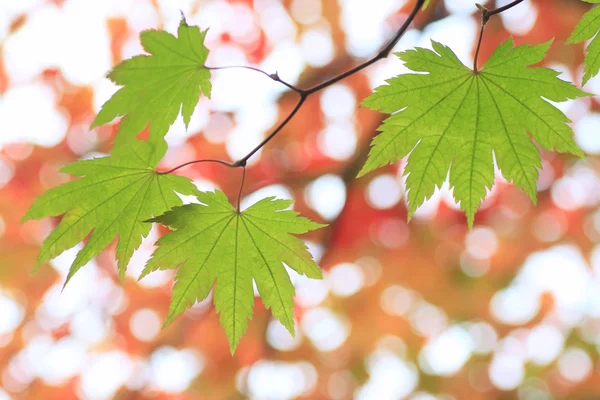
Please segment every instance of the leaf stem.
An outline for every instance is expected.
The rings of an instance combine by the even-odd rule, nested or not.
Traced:
[[[477,46],[476,51],[474,58],[473,71],[478,74],[478,59],[482,43],[485,27],[490,18],[495,15],[499,14],[508,10],[516,6],[525,0],[516,0],[504,6],[491,10],[477,3],[476,6],[481,11],[482,17],[481,27]]]
[[[481,47],[483,37],[485,28],[485,24],[482,20],[477,47],[473,63],[473,69],[474,73],[478,74],[478,59]]]
[[[270,74],[256,67],[239,65],[232,66],[228,66],[216,67],[203,66],[209,70],[215,70],[238,69],[245,69],[260,73],[268,77],[274,81],[282,84],[290,89],[295,92],[302,94],[304,91],[285,81],[280,78],[277,72]]]
[[[246,168],[244,165],[242,168],[243,172],[242,173],[242,177],[240,186],[238,194],[236,209],[238,214],[240,214],[240,206],[243,188],[244,186],[246,175]]]
[[[191,161],[180,165],[167,171],[157,171],[156,174],[159,175],[163,175],[170,174],[180,169],[193,164],[202,163],[217,163],[221,164],[230,168],[235,168],[239,166],[235,164],[237,163],[232,163],[221,160],[211,159],[201,159],[197,160]]]

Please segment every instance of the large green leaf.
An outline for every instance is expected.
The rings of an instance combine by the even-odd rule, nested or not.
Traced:
[[[131,141],[149,125],[149,140],[154,143],[161,143],[166,133],[181,111],[186,127],[202,92],[205,96],[210,97],[211,88],[210,79],[211,73],[204,65],[208,56],[208,49],[203,45],[207,31],[202,31],[196,26],[189,26],[183,18],[178,29],[178,38],[165,31],[150,30],[142,32],[140,36],[141,44],[150,55],[139,55],[125,61],[114,68],[108,76],[115,84],[123,86],[105,103],[93,122],[92,127],[107,123],[119,116],[124,116],[119,127],[117,139],[118,144]]]
[[[157,242],[159,246],[145,268],[142,277],[154,270],[178,268],[169,312],[165,325],[195,303],[207,297],[215,281],[214,301],[229,340],[232,354],[247,327],[247,319],[251,317],[254,300],[252,281],[255,281],[264,304],[292,335],[294,334],[293,303],[294,288],[284,267],[284,263],[297,272],[316,279],[322,278],[321,272],[301,240],[289,234],[301,234],[323,226],[300,216],[295,212],[287,209],[292,201],[265,198],[239,214],[231,205],[222,191],[199,193],[198,198],[202,204],[193,204],[176,208],[153,220],[177,230],[166,235]]]
[[[89,233],[93,231],[86,245],[78,254],[69,271],[67,282],[77,271],[105,248],[118,234],[117,258],[122,279],[129,261],[134,251],[149,232],[152,225],[144,221],[183,203],[175,192],[186,195],[199,193],[191,181],[182,176],[157,174],[155,168],[163,155],[162,150],[156,151],[154,146],[145,141],[136,141],[124,146],[115,148],[111,156],[97,159],[79,161],[62,168],[63,172],[84,178],[70,182],[48,191],[38,198],[24,217],[23,221],[65,214],[56,228],[43,243],[38,258],[36,268],[42,263],[50,260],[83,240]]]
[[[584,72],[583,83],[585,85],[589,79],[597,75],[600,70],[600,38],[596,35],[600,29],[600,7],[594,7],[593,9],[586,13],[577,25],[575,29],[567,41],[567,43],[580,43],[595,37],[588,46],[586,50],[587,54],[584,63],[585,68]],[[598,4],[600,0],[583,0],[589,3]]]
[[[454,190],[454,196],[466,213],[471,226],[477,208],[494,182],[494,169],[493,154],[504,177],[525,191],[536,202],[536,184],[541,163],[538,150],[530,138],[528,132],[544,148],[583,156],[574,141],[572,129],[566,124],[570,120],[546,99],[558,102],[587,95],[573,85],[557,78],[559,73],[547,68],[527,68],[543,59],[551,43],[534,46],[525,45],[514,47],[511,39],[499,46],[479,72],[474,72],[461,63],[451,49],[433,41],[434,51],[420,48],[399,53],[398,57],[405,62],[406,67],[420,74],[404,74],[390,80],[364,101],[365,106],[392,114],[379,128],[381,132],[373,141],[368,159],[359,175],[363,175],[381,166],[398,161],[410,153],[406,169],[410,218],[415,211],[446,179],[450,170],[450,183]]]

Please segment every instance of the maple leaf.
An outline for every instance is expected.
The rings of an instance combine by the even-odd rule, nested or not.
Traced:
[[[498,47],[481,70],[474,72],[461,63],[451,49],[434,41],[432,50],[418,48],[397,54],[407,67],[420,74],[405,74],[389,80],[363,102],[364,106],[392,114],[378,129],[382,132],[373,140],[368,159],[359,174],[361,176],[381,166],[395,162],[409,154],[406,168],[408,195],[408,218],[445,181],[450,169],[450,183],[456,200],[467,214],[469,226],[473,223],[475,211],[494,182],[494,169],[493,154],[504,177],[525,191],[535,204],[538,170],[541,166],[539,152],[527,132],[544,148],[584,156],[574,141],[572,129],[565,123],[570,122],[564,114],[544,99],[558,102],[588,95],[573,85],[557,78],[559,73],[547,68],[525,68],[542,60],[551,43],[534,46],[525,45],[514,47],[511,38]]]
[[[84,248],[79,251],[69,271],[65,285],[77,271],[109,245],[117,234],[119,238],[116,253],[122,280],[129,260],[151,228],[151,224],[144,221],[183,203],[176,193],[187,195],[200,193],[190,180],[182,176],[157,174],[155,168],[164,153],[157,151],[153,145],[143,141],[136,141],[124,146],[115,148],[112,155],[108,157],[80,161],[67,165],[61,171],[72,175],[83,177],[50,190],[38,197],[24,217],[23,221],[64,214],[56,229],[48,236],[41,247],[37,262],[36,269],[42,263],[50,260],[80,242],[93,230],[92,234]]]
[[[209,98],[211,93],[210,72],[204,64],[208,56],[208,49],[203,45],[207,31],[202,31],[196,26],[189,26],[183,18],[178,29],[178,38],[165,31],[147,30],[140,34],[141,44],[150,55],[138,55],[121,63],[109,73],[108,78],[121,87],[102,107],[92,124],[92,128],[109,122],[119,116],[124,116],[120,124],[116,144],[132,140],[149,125],[149,141],[159,144],[181,111],[186,128],[189,124],[193,111],[199,100],[200,91]]]
[[[295,211],[285,209],[291,205],[292,201],[269,198],[263,199],[242,212],[236,212],[222,191],[198,193],[198,200],[203,204],[192,204],[176,208],[152,220],[166,225],[176,230],[158,240],[159,247],[148,262],[140,278],[155,270],[179,268],[177,272],[169,312],[165,326],[171,323],[173,319],[195,303],[207,297],[215,281],[214,301],[233,353],[241,337],[247,328],[247,319],[251,317],[254,301],[253,278],[264,304],[292,335],[294,334],[293,303],[294,288],[283,263],[299,273],[320,280],[323,275],[302,241],[290,234],[301,234],[324,226],[299,216]]]
[[[600,70],[600,39],[597,34],[600,29],[600,7],[595,7],[584,15],[569,38],[566,43],[580,43],[595,37],[588,46],[586,50],[586,55],[584,63],[585,67],[583,81],[583,85],[585,85],[589,79],[597,75]],[[583,1],[594,4],[600,3],[600,0],[583,0]]]

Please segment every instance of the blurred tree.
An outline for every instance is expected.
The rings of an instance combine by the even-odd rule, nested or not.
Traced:
[[[163,228],[155,228],[133,258],[124,283],[120,285],[114,260],[116,242],[86,267],[60,295],[60,288],[77,253],[70,250],[33,276],[28,275],[41,243],[57,221],[17,222],[37,195],[68,180],[57,170],[66,163],[110,151],[118,126],[103,126],[88,132],[86,127],[114,89],[98,76],[82,54],[107,52],[100,67],[139,53],[138,32],[151,26],[174,31],[182,8],[189,22],[208,28],[209,65],[255,65],[266,71],[278,70],[281,78],[299,88],[318,86],[324,78],[351,69],[370,54],[406,20],[415,2],[387,2],[376,7],[362,2],[280,1],[218,1],[164,2],[92,2],[91,11],[79,14],[76,0],[5,7],[8,22],[0,68],[1,193],[0,296],[0,382],[8,398],[142,398],[158,395],[165,398],[431,398],[577,398],[598,396],[597,349],[600,338],[597,261],[599,181],[595,156],[596,98],[582,98],[559,106],[575,123],[576,141],[588,155],[586,162],[541,150],[542,168],[537,186],[538,208],[496,173],[496,185],[483,204],[476,227],[470,232],[448,189],[437,190],[407,226],[403,175],[406,163],[388,166],[366,178],[355,181],[382,116],[356,107],[382,80],[406,71],[393,57],[307,98],[292,120],[249,162],[241,208],[271,194],[294,199],[297,212],[330,226],[304,239],[326,274],[323,283],[292,276],[297,289],[294,308],[299,335],[293,340],[257,301],[249,328],[232,359],[209,296],[163,331],[158,330],[167,313],[173,276],[166,272],[135,281]],[[187,130],[179,119],[166,135],[169,149],[159,168],[166,171],[194,159],[240,160],[296,109],[298,94],[244,69],[214,71],[213,103],[202,99],[195,109]],[[526,2],[489,21],[480,52],[480,65],[512,34],[517,44],[544,42],[556,36],[544,63],[580,81],[583,48],[563,44],[588,8],[585,4],[555,0]],[[426,46],[431,38],[451,46],[463,63],[470,66],[476,52],[480,15],[470,2],[434,1],[417,16],[398,47]],[[235,203],[240,184],[233,172],[217,164],[198,164],[183,172],[202,190],[218,187]],[[75,38],[43,52],[42,20],[53,21],[72,37],[71,26],[82,28],[82,53],[69,59]],[[25,69],[31,36],[39,42],[37,62]],[[597,84],[593,78],[585,88],[593,92]],[[489,10],[508,4],[488,4]]]

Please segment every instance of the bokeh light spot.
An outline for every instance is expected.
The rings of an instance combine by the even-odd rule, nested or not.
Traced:
[[[576,383],[582,381],[591,373],[593,365],[591,358],[585,351],[579,348],[568,348],[560,357],[558,361],[558,370],[563,377],[569,381]]]
[[[151,309],[142,309],[136,310],[132,315],[129,322],[131,332],[139,341],[148,342],[154,340],[160,331],[161,325],[161,321],[157,312]]]
[[[388,209],[397,205],[402,196],[402,189],[399,182],[393,174],[384,174],[376,177],[369,182],[367,189],[367,197],[369,202],[374,208],[381,209]]]

